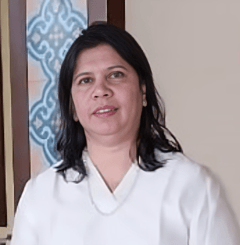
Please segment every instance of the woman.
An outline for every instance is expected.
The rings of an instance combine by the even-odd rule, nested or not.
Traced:
[[[240,244],[238,224],[227,202],[222,189],[215,177],[204,167],[190,160],[183,155],[181,147],[175,138],[165,126],[165,118],[163,105],[154,85],[150,66],[142,50],[130,34],[114,26],[102,23],[98,23],[91,26],[75,41],[66,56],[61,69],[59,81],[59,98],[62,120],[57,148],[62,157],[62,161],[30,181],[26,186],[19,205],[15,220],[12,245],[64,245],[69,244],[90,245],[176,245],[235,245]]]

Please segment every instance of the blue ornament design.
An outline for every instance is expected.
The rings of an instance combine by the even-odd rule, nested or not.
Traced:
[[[61,64],[67,51],[73,42],[79,35],[83,29],[87,28],[87,21],[83,14],[74,10],[73,9],[70,0],[45,0],[42,4],[41,9],[39,14],[29,21],[27,31],[27,46],[28,54],[36,60],[40,61],[41,67],[47,79],[47,82],[43,90],[41,99],[35,103],[33,105],[30,109],[29,118],[29,132],[31,139],[41,146],[48,162],[47,165],[51,165],[57,161],[59,157],[55,150],[55,137],[59,127],[60,121],[60,116],[57,103],[57,79]]]

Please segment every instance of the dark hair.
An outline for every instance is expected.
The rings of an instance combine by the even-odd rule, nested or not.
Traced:
[[[82,152],[86,144],[86,139],[82,125],[78,122],[75,122],[73,118],[73,104],[71,96],[71,92],[72,80],[77,58],[82,51],[95,47],[101,44],[107,44],[113,47],[123,59],[129,63],[134,68],[138,75],[140,85],[145,82],[146,88],[146,94],[147,106],[143,107],[138,136],[137,151],[137,155],[140,155],[144,164],[140,168],[146,171],[152,171],[163,166],[165,162],[157,160],[154,153],[155,149],[165,152],[182,152],[182,148],[172,133],[165,127],[165,114],[164,105],[162,100],[154,85],[151,68],[145,55],[141,48],[132,36],[127,32],[113,25],[101,22],[93,24],[86,29],[82,33],[74,42],[67,53],[60,70],[58,93],[61,115],[61,122],[59,134],[59,138],[57,144],[57,149],[60,153],[63,160],[62,164],[58,167],[58,171],[65,177],[65,171],[71,167],[79,172],[82,177],[80,181],[87,175],[86,170],[82,158]]]

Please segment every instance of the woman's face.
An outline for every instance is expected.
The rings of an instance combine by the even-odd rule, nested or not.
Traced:
[[[79,120],[83,127],[87,138],[106,135],[119,135],[124,139],[130,137],[136,137],[140,122],[143,100],[145,97],[145,84],[140,88],[138,76],[136,72],[110,45],[104,44],[90,49],[84,50],[79,56],[76,62],[76,66],[74,71],[71,91],[75,109],[75,113],[74,120]]]

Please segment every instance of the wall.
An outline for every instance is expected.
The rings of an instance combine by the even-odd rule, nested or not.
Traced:
[[[126,29],[138,40],[145,51],[152,67],[155,80],[159,91],[166,103],[167,115],[167,125],[179,140],[186,154],[197,161],[208,166],[219,176],[226,188],[229,198],[240,222],[240,196],[239,192],[240,180],[239,176],[240,168],[239,154],[240,122],[240,98],[239,94],[240,88],[240,31],[240,17],[239,13],[240,2],[236,0],[184,0],[180,1],[174,0],[126,0]]]

